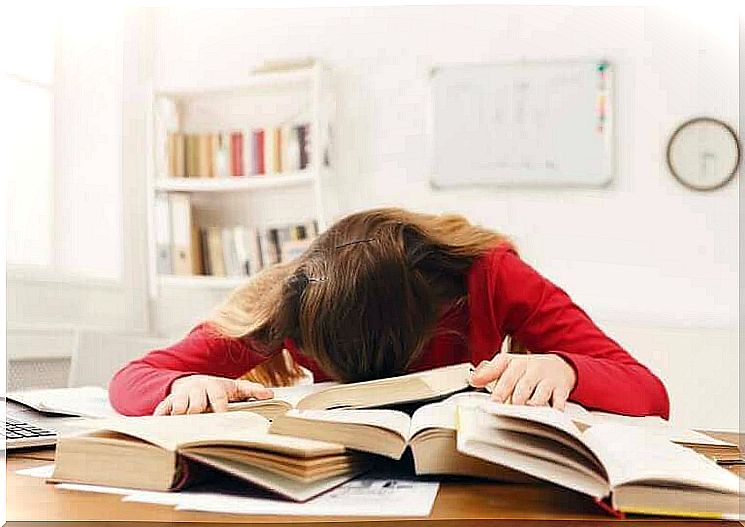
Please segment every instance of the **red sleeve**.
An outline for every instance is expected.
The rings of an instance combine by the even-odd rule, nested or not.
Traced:
[[[577,383],[569,398],[589,408],[629,415],[659,415],[665,418],[669,417],[669,401],[665,387],[659,379],[618,344],[602,332],[582,309],[576,305],[564,291],[539,274],[511,251],[496,251],[492,254],[495,277],[490,283],[494,289],[490,295],[494,303],[494,314],[504,334],[511,334],[532,352],[558,354],[573,367],[577,375]]]
[[[260,355],[240,341],[218,336],[203,324],[196,327],[181,341],[167,348],[151,351],[143,357],[127,364],[114,375],[109,385],[109,396],[112,406],[119,412],[126,415],[150,415],[159,402],[169,394],[171,385],[177,378],[193,374],[202,374],[233,378],[239,377],[266,358]]]

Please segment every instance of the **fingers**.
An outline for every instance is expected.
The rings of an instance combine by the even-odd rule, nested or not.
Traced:
[[[501,376],[508,366],[510,362],[511,356],[505,353],[500,353],[495,358],[490,361],[485,361],[481,362],[472,375],[470,381],[471,385],[478,388],[484,387]]]
[[[180,415],[186,413],[188,406],[189,401],[188,392],[177,392],[171,394],[171,408],[170,415]]]
[[[554,389],[552,397],[552,407],[563,411],[565,408],[567,399],[568,399],[571,389],[564,387]]]
[[[213,384],[209,384],[206,389],[209,404],[214,412],[224,412],[228,410],[228,396],[224,388],[224,387]]]
[[[548,382],[542,381],[536,386],[531,397],[527,400],[526,404],[533,406],[543,406],[547,405],[554,391],[554,388],[552,384]]]
[[[492,392],[492,400],[499,402],[506,402],[512,394],[516,385],[525,372],[526,368],[526,364],[524,360],[512,360],[499,378]]]
[[[514,390],[512,392],[511,403],[517,405],[524,405],[533,394],[536,387],[541,379],[537,375],[532,375],[526,371],[519,379],[515,386]]]
[[[160,402],[156,407],[153,412],[153,416],[166,415],[170,415],[172,407],[171,397],[169,395]]]
[[[200,387],[195,387],[190,390],[188,396],[188,403],[186,411],[187,414],[203,413],[207,408],[207,395],[204,387],[198,386]]]
[[[264,399],[269,399],[273,397],[273,391],[259,384],[244,380],[236,380],[234,383],[234,391],[235,399],[231,398],[231,400],[236,400],[254,398],[263,400]]]

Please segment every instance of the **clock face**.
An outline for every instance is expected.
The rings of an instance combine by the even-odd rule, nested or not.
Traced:
[[[698,118],[686,122],[677,129],[669,141],[667,153],[667,162],[672,173],[683,185],[696,190],[712,190],[722,187],[734,177],[740,161],[740,150],[735,132],[725,122],[710,118]]]

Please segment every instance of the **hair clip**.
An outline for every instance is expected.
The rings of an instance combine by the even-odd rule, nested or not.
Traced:
[[[367,238],[369,239],[364,239],[347,242],[335,246],[336,250],[337,249],[356,244],[370,242],[375,241],[375,239],[373,238]]]
[[[310,282],[323,282],[327,281],[327,279],[326,277],[323,277],[319,278],[307,278],[307,281]]]

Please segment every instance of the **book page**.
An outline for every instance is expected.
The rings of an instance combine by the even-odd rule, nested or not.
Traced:
[[[456,430],[456,410],[459,405],[466,406],[474,405],[479,406],[484,404],[489,401],[490,394],[481,392],[466,392],[456,394],[440,402],[425,405],[417,409],[411,417],[410,433],[410,437],[414,436],[425,429],[436,428]]]
[[[321,383],[283,387],[277,387],[271,388],[274,394],[274,398],[267,400],[261,400],[255,399],[231,403],[229,405],[230,411],[241,410],[250,410],[250,408],[275,403],[286,403],[289,408],[294,408],[305,397],[311,394],[323,391],[339,383],[334,382],[326,382]]]
[[[640,427],[614,424],[594,425],[583,433],[585,442],[595,452],[602,461],[608,472],[610,483],[614,487],[633,482],[663,482],[669,485],[689,485],[723,492],[738,493],[742,482],[736,475],[720,467],[714,462],[690,449],[677,445]]]
[[[699,432],[674,425],[658,416],[649,416],[637,417],[587,410],[581,406],[573,403],[567,403],[566,412],[574,422],[587,426],[611,424],[640,427],[646,429],[649,433],[661,438],[681,444],[717,446],[738,446],[732,443],[714,438]]]
[[[583,437],[580,431],[567,414],[559,410],[546,406],[539,407],[535,406],[505,404],[492,402],[488,402],[483,407],[485,412],[500,416],[521,419],[538,423],[552,427],[564,432],[583,443]]]
[[[362,410],[346,409],[339,410],[291,410],[285,415],[292,417],[336,423],[348,423],[375,427],[389,430],[399,435],[405,440],[409,439],[410,419],[408,415],[399,411],[383,409],[366,409]]]
[[[219,413],[167,416],[124,417],[89,421],[80,424],[92,430],[110,431],[132,436],[168,450],[175,450],[179,444],[199,441],[222,440],[240,440],[267,432],[270,423],[267,419],[251,412],[229,412]]]

